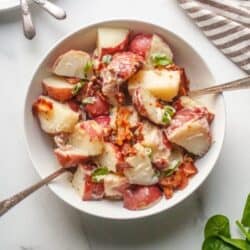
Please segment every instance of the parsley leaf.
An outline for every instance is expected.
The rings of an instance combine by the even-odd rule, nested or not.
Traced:
[[[95,169],[93,173],[92,174],[92,181],[96,182],[100,182],[104,177],[106,175],[110,172],[109,171],[107,167],[102,167]]]
[[[165,66],[173,63],[172,61],[166,54],[162,53],[153,53],[150,58],[153,65],[156,66]]]

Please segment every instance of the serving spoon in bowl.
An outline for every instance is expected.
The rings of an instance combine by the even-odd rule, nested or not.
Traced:
[[[12,196],[12,197],[6,199],[0,202],[0,216],[1,216],[6,213],[9,209],[13,207],[28,196],[43,186],[48,184],[53,180],[64,173],[73,169],[75,169],[73,167],[71,168],[61,168],[57,170],[56,171],[45,178],[41,180],[37,183]],[[250,76],[247,76],[247,77],[227,83],[215,86],[213,86],[206,88],[196,90],[192,90],[187,94],[190,96],[197,96],[211,94],[217,94],[221,93],[225,91],[235,90],[246,89],[250,88]]]
[[[237,90],[246,89],[250,88],[250,76],[247,76],[247,77],[236,80],[223,84],[213,86],[205,88],[194,90],[189,91],[188,95],[192,97],[197,96],[211,94],[218,94],[227,91]]]

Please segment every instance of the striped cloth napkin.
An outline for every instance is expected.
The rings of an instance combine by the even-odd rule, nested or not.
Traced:
[[[248,74],[250,74],[250,0],[178,0],[181,6],[193,20],[213,44],[233,62]]]

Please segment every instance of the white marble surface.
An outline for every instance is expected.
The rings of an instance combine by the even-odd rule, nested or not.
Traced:
[[[198,191],[180,205],[167,212],[145,219],[124,222],[104,220],[82,214],[62,202],[46,187],[30,197],[17,207],[0,219],[0,250],[100,250],[137,249],[172,250],[201,249],[202,235],[203,226],[207,218],[215,213],[223,213],[231,217],[233,221],[240,216],[245,198],[250,189],[249,185],[250,173],[249,165],[250,157],[249,151],[250,145],[250,91],[226,94],[225,99],[227,106],[227,125],[225,141],[222,152],[214,170],[207,180]],[[26,41],[22,34],[20,19],[18,10],[0,14],[0,71],[1,75],[0,110],[1,117],[0,130],[0,164],[1,168],[0,177],[0,200],[12,194],[33,182],[40,179],[33,168],[26,151],[23,134],[22,117],[25,92],[34,69],[41,57],[53,43],[66,34],[79,27],[99,20],[117,18],[135,18],[160,24],[182,36],[197,49],[200,54],[207,60],[218,83],[244,76],[242,72],[214,48],[184,14],[178,6],[175,0],[128,0],[124,1],[112,0],[71,1],[58,0],[56,2],[65,8],[68,14],[68,19],[61,22],[56,21],[33,6],[34,21],[37,27],[37,37],[32,41]]]

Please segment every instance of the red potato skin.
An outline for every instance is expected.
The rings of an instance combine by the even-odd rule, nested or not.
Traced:
[[[117,74],[118,77],[125,81],[127,80],[134,74],[142,67],[144,62],[144,58],[141,56],[136,54],[129,51],[125,52],[116,53],[113,57],[112,60],[108,66],[108,70]]]
[[[43,85],[43,89],[44,93],[45,93],[50,97],[58,101],[63,102],[70,100],[73,96],[72,92],[73,86],[72,84],[72,87],[64,88],[60,88],[52,87],[48,85],[43,82],[42,85]]]
[[[98,116],[94,118],[95,121],[104,128],[108,128],[108,127],[110,123],[110,116],[106,115],[100,115],[102,116]]]
[[[67,154],[67,153],[59,149],[55,149],[54,152],[55,155],[57,159],[61,166],[65,168],[69,167],[73,167],[80,163],[81,162],[83,162],[89,158],[87,157],[83,157],[85,156],[79,155]]]
[[[102,182],[98,183],[92,181],[92,177],[88,175],[84,177],[86,178],[85,179],[84,184],[85,185],[84,190],[84,194],[82,198],[84,201],[93,200],[99,200],[103,198],[104,194],[104,184]]]
[[[162,198],[162,193],[160,189],[156,186],[134,186],[136,187],[127,188],[123,194],[124,200],[124,207],[130,210],[138,210],[148,208],[148,207],[153,205]]]
[[[109,108],[110,108],[109,104],[105,99],[104,97],[100,96],[96,96],[95,101],[93,104],[87,104],[85,107],[85,111],[87,112],[88,116],[92,118],[100,116],[108,115],[109,113]]]
[[[138,112],[141,116],[146,117],[147,117],[147,112],[144,106],[143,107],[143,102],[141,101],[140,88],[137,88],[134,92],[133,96],[132,97],[132,101]]]
[[[137,34],[132,40],[129,46],[129,51],[130,51],[141,56],[145,58],[147,53],[149,50],[151,46],[152,39],[152,35],[146,34]]]
[[[108,54],[112,55],[118,52],[122,52],[126,50],[128,45],[129,38],[129,34],[128,34],[125,40],[120,44],[115,47],[107,48],[102,48],[100,57],[101,57]]]

